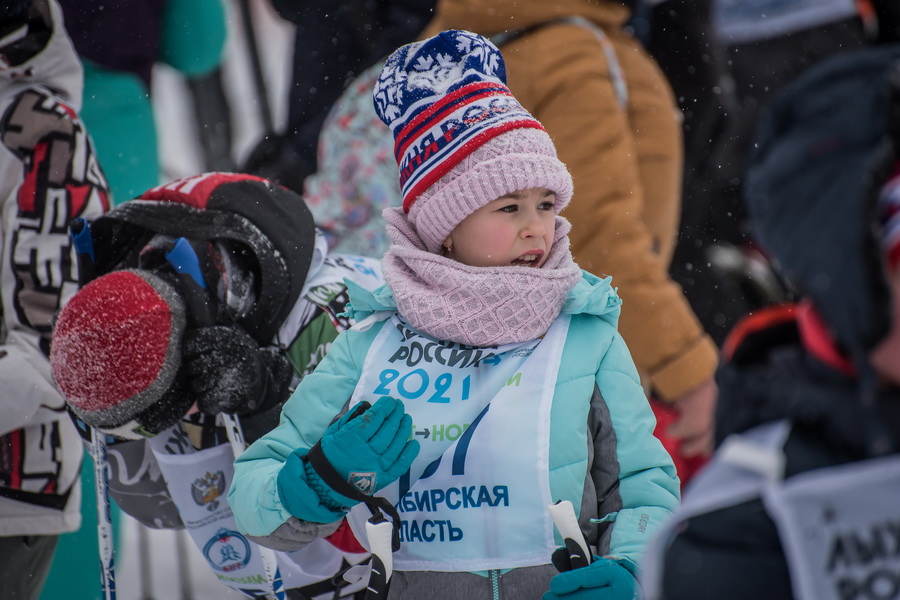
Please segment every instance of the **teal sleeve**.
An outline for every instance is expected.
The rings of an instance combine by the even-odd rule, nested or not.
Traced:
[[[169,0],[166,5],[162,26],[161,53],[161,60],[176,69],[189,76],[198,76],[210,72],[219,65],[227,36],[227,27],[225,15],[225,8],[221,0]]]
[[[297,512],[312,508],[310,513],[304,515],[294,514],[285,504],[278,487],[279,476],[284,481],[301,479],[308,484],[299,471],[299,458],[320,439],[329,425],[345,408],[355,389],[368,347],[381,327],[375,326],[365,332],[344,331],[335,339],[325,357],[315,370],[305,377],[283,408],[279,425],[252,444],[235,462],[235,473],[228,497],[239,530],[252,536],[267,536],[294,515],[298,518],[325,517],[315,505],[319,503],[311,498],[290,506]],[[336,517],[332,522],[344,515],[333,511]],[[290,470],[282,475],[284,467]]]
[[[624,566],[629,563],[631,572],[639,563],[645,547],[658,529],[670,516],[680,501],[680,484],[672,459],[654,434],[655,419],[624,340],[616,333],[602,361],[597,376],[597,385],[609,411],[609,415],[616,438],[616,454],[619,472],[619,495],[621,499],[621,507],[613,518],[609,558],[616,558]]]

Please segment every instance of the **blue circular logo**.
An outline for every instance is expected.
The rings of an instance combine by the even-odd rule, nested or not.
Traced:
[[[229,572],[237,570],[245,566],[250,561],[251,549],[248,540],[238,532],[222,528],[218,530],[214,536],[206,543],[203,549],[203,553],[209,563],[215,570]]]

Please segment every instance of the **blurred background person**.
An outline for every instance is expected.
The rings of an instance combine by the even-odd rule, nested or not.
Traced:
[[[435,0],[343,0],[336,2],[269,0],[279,16],[295,26],[293,38],[293,63],[288,98],[287,123],[283,133],[268,131],[244,163],[242,170],[266,177],[302,193],[304,179],[317,170],[317,148],[322,127],[327,115],[351,79],[386,56],[397,47],[416,38],[431,17]]]
[[[85,75],[83,120],[92,133],[100,160],[107,174],[115,204],[121,203],[161,182],[158,132],[165,124],[156,122],[151,94],[154,65],[164,63],[190,79],[213,73],[219,65],[228,33],[223,0],[105,0],[101,3],[90,0],[60,0],[67,27],[84,68]]]
[[[748,213],[755,237],[799,295],[797,302],[761,310],[739,323],[725,344],[724,361],[717,378],[720,388],[716,433],[719,446],[711,463],[688,487],[683,504],[642,565],[648,599],[855,598],[896,596],[897,553],[868,545],[896,524],[900,442],[900,146],[898,121],[900,46],[894,44],[842,53],[821,62],[787,85],[770,104],[755,136],[744,181]]]
[[[81,101],[82,72],[56,3],[44,0],[0,2],[0,162],[0,180],[2,263],[0,267],[0,295],[2,299],[0,334],[0,552],[0,598],[15,600],[37,600],[48,572],[60,534],[77,530],[81,524],[82,487],[78,478],[83,454],[80,440],[52,378],[48,359],[53,317],[75,292],[78,284],[77,265],[67,230],[68,221],[76,217],[97,218],[110,207],[110,194],[87,131],[78,114]],[[84,575],[95,587],[100,579],[94,547],[76,549],[80,553],[91,552],[93,572]]]

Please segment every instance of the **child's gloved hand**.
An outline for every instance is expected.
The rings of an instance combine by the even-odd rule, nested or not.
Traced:
[[[289,512],[301,519],[322,522],[329,522],[340,516],[346,508],[358,504],[360,495],[371,495],[396,480],[410,468],[419,451],[419,441],[411,440],[412,426],[411,416],[406,415],[401,401],[388,397],[382,397],[373,405],[362,403],[330,425],[319,443],[309,450],[299,449],[290,455],[278,477],[279,496]]]
[[[361,492],[370,495],[393,482],[409,469],[419,450],[419,441],[410,440],[412,432],[412,419],[405,413],[402,401],[389,397],[382,397],[373,405],[356,416],[357,411],[350,411],[327,429],[320,443],[324,455],[344,481],[348,482]]]
[[[550,584],[550,591],[543,595],[542,600],[634,600],[637,587],[635,578],[629,570],[615,561],[600,557],[595,557],[593,563],[586,567],[560,573],[552,578]]]

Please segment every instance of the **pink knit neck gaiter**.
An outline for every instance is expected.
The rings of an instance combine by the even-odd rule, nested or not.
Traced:
[[[559,315],[569,291],[581,278],[581,271],[571,256],[567,234],[570,229],[569,221],[557,216],[554,242],[546,263],[540,268],[510,266],[488,267],[472,267],[434,253],[427,252],[401,209],[389,208],[384,211],[388,233],[393,242],[383,261],[384,276],[393,293],[400,314],[413,328],[437,339],[481,347],[523,342],[541,337]]]

